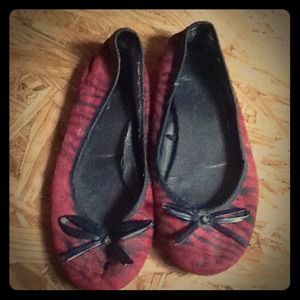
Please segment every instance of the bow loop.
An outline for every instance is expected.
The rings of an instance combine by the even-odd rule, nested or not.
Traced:
[[[250,212],[248,209],[244,209],[233,207],[235,208],[233,208],[212,214],[214,221],[214,223],[223,224],[235,223],[243,221],[243,220],[248,218],[250,216]]]
[[[119,228],[115,231],[114,231],[112,235],[113,235],[114,239],[123,239],[124,237],[128,238],[133,237],[142,233],[152,224],[152,221],[148,220],[143,220],[139,221],[135,220],[132,220],[128,221],[122,222]]]
[[[84,218],[83,218],[76,216],[71,215],[67,215],[59,218],[59,224],[64,233],[73,237],[80,239],[88,239],[92,240],[99,239],[99,235],[95,234],[93,230],[89,230],[89,228],[83,222]]]
[[[177,217],[183,220],[191,222],[191,221],[195,221],[199,218],[198,217],[197,213],[196,213],[190,209],[185,208],[181,207],[171,204],[165,204],[163,207],[168,213]]]

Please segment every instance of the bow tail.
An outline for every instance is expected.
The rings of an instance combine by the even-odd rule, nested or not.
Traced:
[[[72,248],[68,251],[60,254],[61,258],[62,256],[66,261],[70,261],[80,256],[93,249],[102,245],[103,243],[103,241],[98,239],[99,240],[94,240],[80,245]]]
[[[245,248],[247,248],[249,245],[250,244],[241,237],[241,236],[225,227],[219,224],[213,223],[211,226],[228,237],[234,240],[244,247]]]
[[[114,255],[122,264],[123,265],[133,264],[133,261],[128,255],[118,244],[114,243],[111,244],[111,249]]]
[[[76,247],[72,248],[68,251],[60,254],[61,257],[68,262],[82,255],[95,248],[99,247],[104,243],[100,240],[95,240],[80,245]],[[127,254],[118,244],[112,242],[111,247],[110,247],[115,257],[124,265],[129,264],[133,264],[132,260]]]
[[[198,222],[193,222],[189,224],[183,231],[179,233],[175,240],[176,245],[177,244],[180,244],[184,242],[198,227]]]

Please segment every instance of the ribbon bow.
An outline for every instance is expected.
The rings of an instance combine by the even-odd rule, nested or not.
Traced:
[[[162,207],[170,214],[178,218],[190,222],[189,226],[181,233],[175,238],[175,243],[179,244],[183,242],[199,227],[207,225],[212,227],[222,233],[231,238],[246,248],[249,244],[240,236],[234,232],[223,226],[220,224],[225,224],[236,223],[240,222],[244,220],[250,216],[250,211],[247,209],[238,208],[236,207],[220,211],[217,211],[210,214],[204,213],[200,209],[199,211],[192,209],[183,208],[173,204],[167,204]]]
[[[97,247],[104,247],[110,244],[113,253],[123,265],[133,263],[132,259],[127,254],[117,243],[120,240],[127,239],[138,235],[142,233],[152,225],[152,221],[150,220],[134,221],[136,220],[122,222],[117,230],[108,232],[103,229],[99,229],[99,226],[91,220],[86,218],[74,215],[66,215],[59,218],[59,224],[63,232],[68,235],[80,239],[89,239],[90,241],[72,248],[66,252],[60,255],[67,261],[70,261]]]

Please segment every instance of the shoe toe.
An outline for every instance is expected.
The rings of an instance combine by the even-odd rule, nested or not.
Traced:
[[[151,245],[152,228],[146,235],[129,240],[120,242],[119,244],[131,258],[133,260],[133,264],[123,265],[112,257],[108,256],[106,249],[94,249],[75,259],[68,262],[61,259],[61,265],[65,274],[72,283],[77,287],[84,290],[117,290],[121,289],[131,282],[135,278],[142,267],[143,266]]]
[[[173,239],[168,239],[168,242],[164,242],[165,249],[164,249],[168,256],[177,266],[186,271],[201,275],[211,275],[219,273],[226,270],[235,264],[241,257],[246,249],[242,245],[218,232],[212,230],[199,229],[194,233],[184,242],[180,244],[175,244]]]

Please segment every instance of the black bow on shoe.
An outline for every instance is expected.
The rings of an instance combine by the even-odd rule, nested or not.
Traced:
[[[126,239],[139,235],[149,228],[152,224],[152,220],[133,221],[135,220],[122,222],[118,229],[109,233],[104,230],[100,230],[96,223],[86,218],[75,215],[66,215],[59,218],[59,224],[63,232],[70,236],[80,239],[88,239],[91,241],[72,248],[68,251],[61,254],[66,261],[70,261],[97,247],[103,247],[110,245],[114,254],[123,265],[134,263],[131,259],[121,247],[117,243],[119,240]]]
[[[182,243],[199,227],[206,225],[210,226],[222,233],[231,238],[240,244],[244,247],[247,247],[249,244],[240,236],[234,232],[223,226],[220,224],[225,224],[241,222],[250,216],[250,212],[248,209],[236,208],[236,207],[220,211],[217,211],[210,214],[206,214],[201,211],[197,211],[193,209],[189,209],[185,208],[172,204],[167,204],[162,207],[169,213],[169,214],[186,221],[190,223],[186,230],[179,234],[175,240],[175,243]]]

